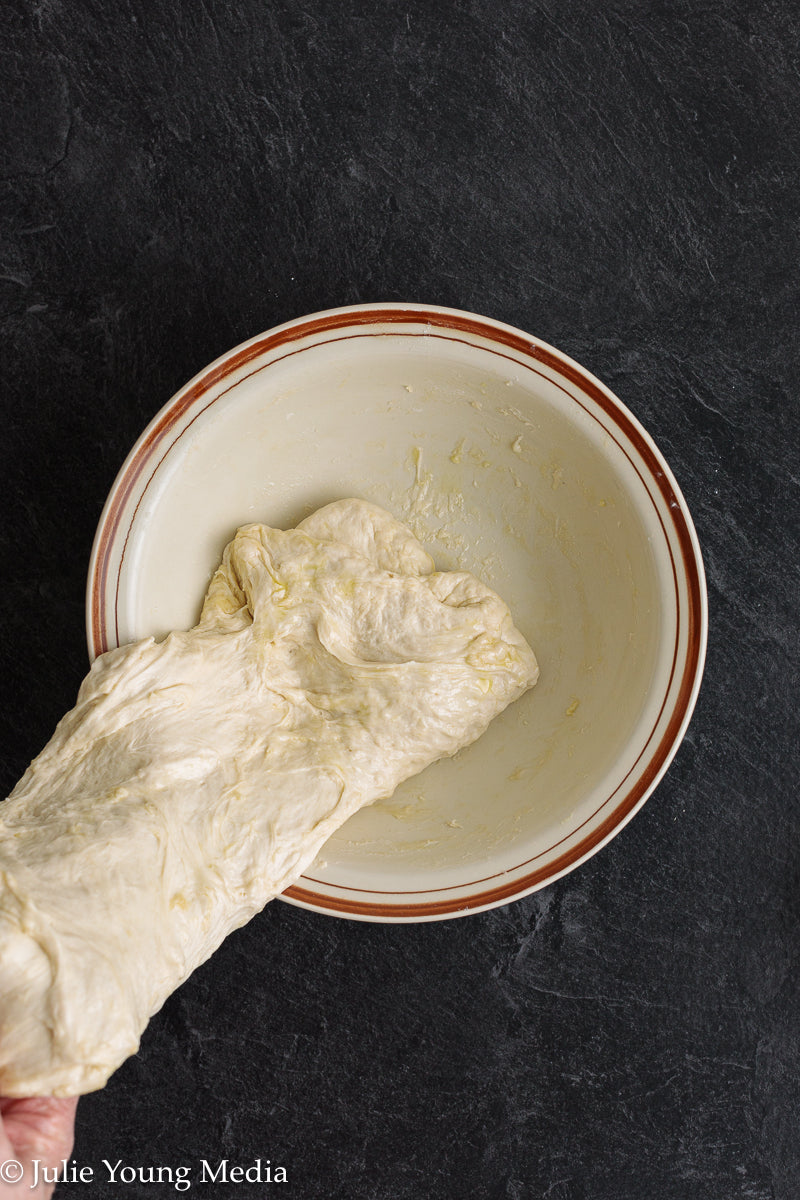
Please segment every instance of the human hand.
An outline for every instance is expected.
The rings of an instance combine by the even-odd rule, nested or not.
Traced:
[[[61,1099],[46,1097],[18,1099],[0,1097],[0,1200],[21,1200],[22,1196],[35,1200],[47,1200],[54,1191],[54,1180],[61,1171],[63,1159],[69,1158],[74,1143],[74,1126],[77,1098]]]

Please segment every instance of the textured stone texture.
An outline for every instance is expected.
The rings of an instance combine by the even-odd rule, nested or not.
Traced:
[[[192,1195],[288,1195],[304,1200],[643,1200],[795,1200],[800,1176],[800,1076],[798,802],[798,144],[797,7],[788,1],[408,0],[185,2],[178,0],[0,0],[0,344],[2,355],[0,671],[0,781],[7,792],[73,698],[86,666],[82,593],[94,526],[119,464],[145,423],[185,380],[220,352],[275,323],[332,304],[398,298],[451,304],[507,320],[562,348],[603,378],[644,422],[670,460],[695,517],[708,569],[712,630],[705,684],[688,737],[655,797],[612,846],[554,887],[505,909],[441,925],[384,928],[340,921],[273,904],[191,979],[152,1023],[138,1056],[80,1106],[75,1161],[97,1167],[98,1181],[60,1189],[92,1200],[174,1194],[169,1186],[104,1184],[101,1160],[196,1166]],[[198,1185],[200,1159],[249,1163],[259,1156],[289,1170],[284,1187]]]

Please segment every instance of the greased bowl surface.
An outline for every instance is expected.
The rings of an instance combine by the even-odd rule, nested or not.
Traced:
[[[606,387],[571,359],[529,335],[492,319],[440,307],[392,303],[329,310],[281,325],[230,351],[198,374],[158,413],[131,451],[109,495],[96,533],[87,586],[87,632],[90,657],[119,644],[194,625],[211,572],[237,526],[254,521],[287,528],[326,502],[353,495],[378,503],[409,524],[442,569],[468,569],[499,591],[537,655],[542,673],[536,687],[499,717],[477,743],[404,784],[394,796],[351,817],[283,900],[328,913],[376,921],[417,921],[452,917],[500,905],[542,887],[580,864],[619,831],[656,787],[684,735],[700,686],[707,635],[707,604],[701,555],[690,514],[666,462],[643,427]]]

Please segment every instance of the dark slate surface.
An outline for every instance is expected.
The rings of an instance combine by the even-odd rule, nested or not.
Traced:
[[[96,1168],[97,1182],[59,1189],[89,1199],[174,1195],[170,1186],[106,1184],[102,1161],[194,1167],[192,1195],[289,1195],[302,1200],[546,1200],[794,1200],[800,1192],[800,1065],[797,691],[798,501],[797,487],[798,11],[789,0],[575,0],[407,0],[184,2],[177,0],[0,0],[2,471],[0,642],[2,784],[7,792],[70,704],[86,667],[82,593],[92,537],[105,495],[131,442],[178,386],[223,350],[279,321],[339,303],[397,298],[443,303],[505,319],[562,348],[610,384],[652,432],[674,469],[695,517],[708,571],[712,632],[705,683],[689,735],[656,795],[613,845],[557,885],[502,910],[442,924],[388,928],[330,919],[275,903],[237,935],[172,998],[145,1034],[140,1054],[79,1107],[75,1162]],[[199,1186],[200,1161],[261,1159],[288,1169],[288,1185]]]

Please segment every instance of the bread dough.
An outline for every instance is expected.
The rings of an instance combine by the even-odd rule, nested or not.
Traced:
[[[329,836],[358,808],[391,794],[402,780],[478,738],[494,716],[535,682],[539,668],[500,598],[468,573],[441,573],[407,528],[382,510],[360,500],[330,504],[288,532],[253,524],[238,531],[211,583],[197,628],[110,651],[95,660],[75,704],[0,810],[0,1095],[77,1094],[96,1089],[136,1049],[147,1021],[176,987],[234,930],[299,877]]]

